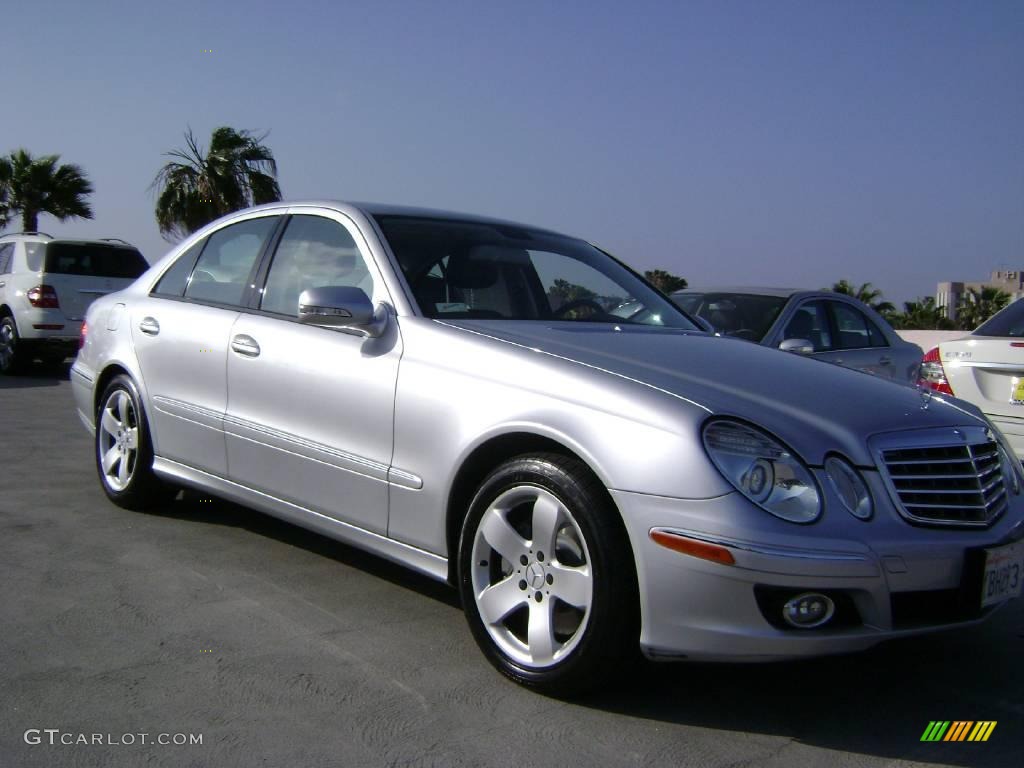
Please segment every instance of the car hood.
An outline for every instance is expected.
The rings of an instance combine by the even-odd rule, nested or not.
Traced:
[[[687,400],[713,414],[736,416],[768,429],[788,443],[809,463],[820,466],[829,451],[840,451],[861,466],[874,466],[867,443],[869,436],[885,432],[986,423],[978,410],[964,401],[940,397],[855,370],[740,340],[672,329],[563,323],[488,321],[460,321],[447,324],[490,337],[493,341],[515,344],[637,382]]]

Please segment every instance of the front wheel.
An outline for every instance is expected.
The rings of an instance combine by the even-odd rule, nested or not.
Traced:
[[[96,417],[96,464],[101,484],[108,498],[121,507],[137,510],[150,508],[168,500],[173,496],[173,490],[164,484],[152,471],[153,450],[139,394],[132,380],[127,375],[118,375],[110,383],[102,395]]]
[[[553,453],[518,457],[503,464],[484,481],[471,504],[463,528],[459,550],[460,588],[465,612],[475,639],[490,662],[502,673],[521,684],[554,695],[573,695],[606,682],[635,657],[638,643],[638,603],[635,570],[625,531],[601,484],[580,461]]]

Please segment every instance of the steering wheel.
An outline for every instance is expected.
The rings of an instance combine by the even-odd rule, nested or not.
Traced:
[[[555,317],[560,317],[577,308],[586,307],[593,309],[596,314],[601,315],[607,314],[604,308],[594,300],[585,298],[575,299],[577,300],[568,301],[552,312]]]

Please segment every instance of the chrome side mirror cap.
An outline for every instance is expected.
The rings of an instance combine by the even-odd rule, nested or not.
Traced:
[[[376,337],[382,334],[387,322],[387,309],[383,304],[375,309],[370,299],[361,288],[347,286],[324,286],[304,290],[299,297],[297,318],[299,323],[321,327],[355,331],[370,337]]]
[[[780,343],[778,349],[803,355],[808,355],[814,353],[814,345],[807,339],[792,338],[784,340]]]

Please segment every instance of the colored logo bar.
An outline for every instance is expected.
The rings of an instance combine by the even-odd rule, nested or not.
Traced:
[[[960,742],[967,741],[988,741],[998,721],[930,721],[921,737],[921,742],[952,741]]]

